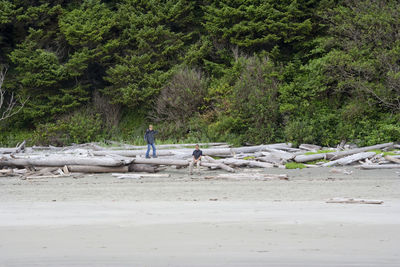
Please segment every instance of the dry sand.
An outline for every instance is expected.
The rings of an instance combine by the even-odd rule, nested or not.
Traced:
[[[248,172],[288,173],[291,181],[237,181],[203,180],[204,176],[220,173],[203,169],[200,174],[189,176],[186,169],[168,169],[171,178],[119,179],[106,175],[88,175],[75,179],[70,177],[53,179],[23,180],[16,178],[0,178],[0,266],[400,266],[400,177],[396,170],[373,170],[369,171],[346,168],[354,172],[350,175],[329,173],[329,168],[297,170],[272,169],[268,170],[244,169]],[[347,197],[384,200],[383,205],[351,204],[327,204],[326,200],[335,197]]]

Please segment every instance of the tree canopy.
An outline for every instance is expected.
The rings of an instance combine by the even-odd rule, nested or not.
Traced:
[[[8,68],[2,87],[5,98],[13,96],[28,100],[18,114],[1,122],[0,142],[11,145],[20,137],[26,137],[33,143],[65,143],[115,138],[135,142],[146,121],[151,121],[161,128],[160,137],[177,141],[182,139],[226,141],[236,143],[259,143],[285,141],[318,143],[324,145],[334,145],[343,140],[360,144],[370,144],[386,141],[398,141],[400,136],[400,6],[397,0],[360,0],[298,0],[294,1],[252,0],[193,0],[125,0],[115,1],[93,0],[54,1],[38,0],[0,0],[0,65]]]

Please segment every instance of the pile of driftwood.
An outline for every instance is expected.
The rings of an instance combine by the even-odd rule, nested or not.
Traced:
[[[195,144],[157,145],[157,151],[158,158],[145,159],[146,147],[115,143],[113,147],[103,147],[96,143],[83,144],[64,147],[26,147],[24,142],[15,148],[0,148],[0,175],[22,175],[26,177],[45,176],[67,176],[71,173],[114,173],[145,172],[152,173],[160,171],[169,165],[177,168],[188,167]],[[302,163],[307,167],[330,166],[341,166],[353,164],[357,164],[363,169],[400,168],[400,150],[394,150],[399,155],[386,155],[374,152],[372,150],[386,151],[400,148],[400,146],[393,143],[388,143],[359,148],[342,147],[334,149],[323,148],[317,145],[303,144],[296,148],[289,143],[284,143],[233,148],[225,143],[208,143],[200,145],[204,155],[201,165],[212,169],[222,169],[229,172],[235,172],[235,168],[247,167],[270,168],[274,167],[285,168],[285,164],[291,162]],[[275,177],[280,180],[286,177]],[[322,148],[324,153],[319,153]]]

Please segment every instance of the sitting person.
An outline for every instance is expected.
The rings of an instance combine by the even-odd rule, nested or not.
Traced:
[[[196,164],[197,166],[197,168],[199,168],[201,160],[202,155],[202,151],[199,149],[199,145],[197,144],[196,143],[195,149],[192,154],[193,156],[193,158],[191,162],[190,161],[189,170],[190,174],[194,173],[193,172],[193,165]]]

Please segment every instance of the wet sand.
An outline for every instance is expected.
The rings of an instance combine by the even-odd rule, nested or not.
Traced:
[[[22,180],[15,178],[0,178],[0,266],[400,266],[400,177],[397,170],[373,170],[369,171],[345,168],[354,172],[350,175],[329,173],[329,167],[298,170],[272,169],[246,169],[245,172],[289,173],[290,181],[239,181],[205,180],[204,177],[222,172],[204,170],[190,177],[185,169],[168,169],[171,178],[118,179],[107,174],[50,179]],[[325,203],[326,199],[334,197],[347,197],[384,200],[382,205]]]

